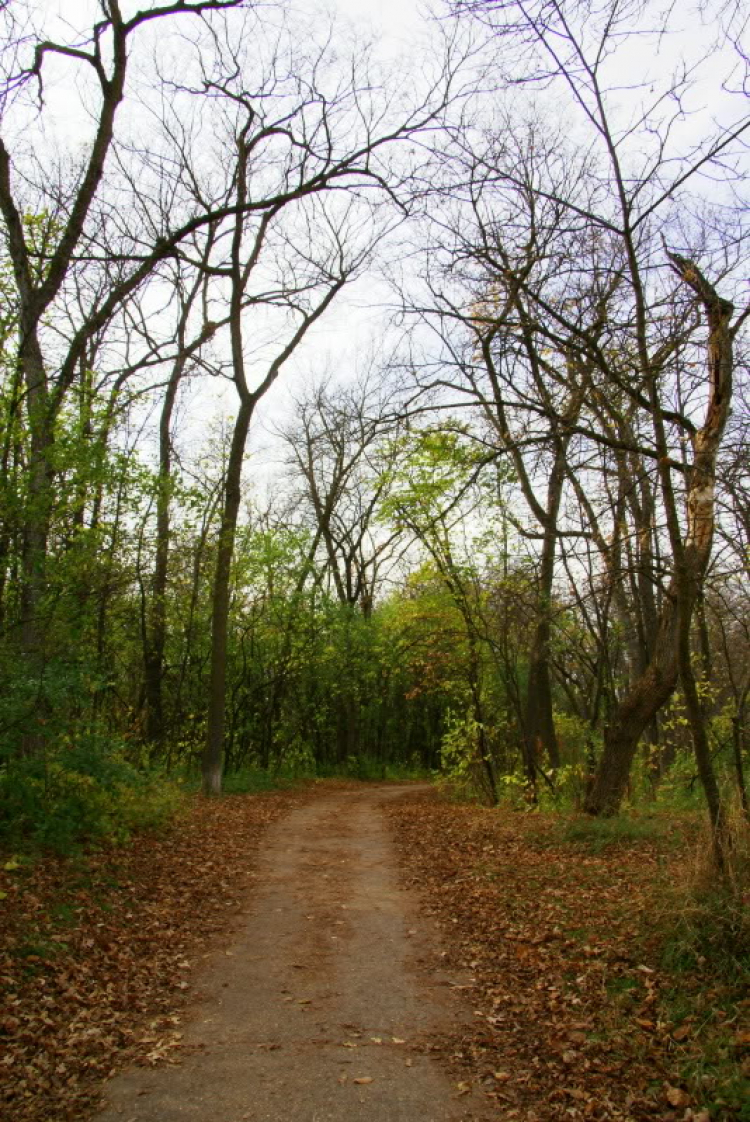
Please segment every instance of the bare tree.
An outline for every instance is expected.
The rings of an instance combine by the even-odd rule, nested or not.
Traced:
[[[327,275],[329,299],[357,265],[366,236],[357,231],[358,249],[348,256],[343,232],[357,223],[346,202],[377,194],[389,205],[399,184],[394,147],[430,124],[451,94],[453,61],[415,96],[388,95],[375,106],[376,85],[363,52],[346,72],[319,26],[305,43],[280,4],[272,36],[264,22],[266,9],[244,0],[211,0],[155,5],[126,16],[119,0],[100,0],[101,17],[86,36],[60,40],[32,35],[21,52],[31,56],[20,71],[11,67],[4,80],[7,102],[0,156],[0,200],[18,300],[18,364],[30,436],[29,487],[22,564],[24,650],[36,673],[45,660],[45,630],[42,622],[51,504],[55,486],[55,425],[94,339],[125,376],[157,367],[170,352],[166,337],[153,349],[154,330],[133,333],[126,304],[136,295],[155,311],[162,299],[164,281],[177,258],[186,270],[197,269],[214,293],[194,315],[178,348],[183,356],[202,339],[205,322],[219,323],[226,312],[232,361],[239,363],[237,320],[251,306],[289,313],[299,329],[281,352],[265,351],[266,373],[245,400],[241,365],[231,373],[240,393],[240,431],[298,342],[328,305],[310,274]],[[47,158],[46,140],[25,125],[46,120],[45,81],[51,62],[65,64],[86,105],[94,105],[92,127],[75,163]],[[167,31],[182,26],[180,75],[158,73],[140,102],[131,56],[157,25]],[[275,252],[290,271],[283,280],[259,281]],[[154,682],[160,657],[159,621],[155,617],[149,658]],[[336,204],[316,208],[314,201],[328,191]],[[256,289],[246,297],[243,289],[251,272]],[[215,237],[213,258],[205,261],[206,245]],[[32,239],[26,216],[38,215]],[[272,230],[275,242],[271,255],[265,248]],[[161,550],[157,591],[165,570]],[[143,344],[140,357],[133,353],[134,339]],[[294,210],[297,226],[292,230],[287,216]],[[216,315],[211,301],[226,304]],[[40,93],[33,113],[33,89]],[[175,380],[167,379],[168,398]]]
[[[289,447],[289,464],[300,481],[303,501],[309,506],[316,534],[325,552],[325,565],[340,603],[359,608],[366,619],[371,614],[382,565],[388,561],[400,536],[377,524],[381,503],[387,494],[397,428],[387,417],[391,413],[393,388],[368,373],[352,386],[330,387],[324,384],[314,388],[306,397],[296,400],[297,423],[282,434]]]
[[[732,211],[739,228],[708,214],[700,179],[704,172],[721,177],[726,205],[734,207],[740,179],[737,161],[750,120],[737,115],[696,142],[679,145],[694,73],[651,75],[632,91],[626,110],[617,83],[615,52],[656,13],[653,4],[617,0],[601,5],[509,1],[484,5],[458,4],[456,10],[476,10],[489,27],[501,67],[510,60],[501,47],[514,49],[514,70],[505,65],[505,76],[557,92],[580,129],[578,156],[562,143],[558,151],[574,170],[563,182],[551,175],[549,161],[536,161],[536,177],[530,186],[535,206],[559,207],[561,239],[579,229],[592,244],[608,248],[602,270],[584,265],[580,280],[592,302],[604,276],[612,291],[599,333],[578,322],[579,292],[573,281],[574,265],[545,293],[534,280],[551,261],[549,253],[515,278],[519,294],[529,305],[537,343],[563,355],[572,349],[589,380],[581,420],[573,426],[586,439],[634,454],[652,466],[672,569],[659,616],[648,639],[649,661],[610,714],[604,752],[587,804],[590,813],[612,813],[619,806],[639,738],[682,678],[690,694],[689,637],[693,611],[711,553],[716,459],[727,418],[732,389],[733,345],[748,315],[744,310],[732,321],[733,305],[718,290],[736,287],[744,233],[739,210]],[[500,192],[529,192],[501,143],[486,144],[493,157],[493,183]],[[621,397],[632,405],[636,421],[625,426],[601,425],[592,409],[597,394],[609,399],[608,408]],[[698,761],[715,825],[720,814],[702,743],[697,709],[693,708],[692,722]],[[706,377],[697,383],[702,322],[707,322]],[[675,388],[692,382],[692,392],[682,399]],[[509,233],[498,227],[497,241],[508,244]],[[667,248],[664,240],[687,247],[679,252]],[[661,23],[653,34],[670,33]]]
[[[22,558],[22,631],[24,652],[37,671],[44,656],[45,640],[41,609],[45,594],[49,523],[55,472],[54,459],[55,423],[90,342],[117,310],[189,231],[184,227],[172,234],[171,245],[160,240],[137,255],[105,294],[99,286],[90,291],[93,298],[61,348],[58,339],[51,343],[48,321],[65,288],[90,250],[92,213],[114,145],[116,116],[125,97],[131,44],[146,23],[183,16],[200,17],[238,7],[241,0],[201,0],[162,5],[124,17],[118,0],[101,0],[101,19],[93,26],[88,42],[57,43],[46,39],[26,42],[26,53],[32,50],[32,59],[20,73],[12,68],[6,73],[4,95],[9,101],[25,86],[38,82],[42,114],[45,108],[45,69],[53,56],[70,60],[93,79],[99,102],[87,151],[67,183],[35,184],[33,192],[24,191],[22,173],[5,141],[0,140],[0,204],[18,299],[18,366],[30,436],[28,475],[29,498]],[[49,214],[41,240],[31,237],[25,220],[30,202],[40,210],[51,195]],[[206,220],[203,214],[186,226],[201,226]],[[26,746],[33,749],[33,737]]]

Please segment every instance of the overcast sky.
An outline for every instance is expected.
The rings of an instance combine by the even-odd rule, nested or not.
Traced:
[[[266,417],[278,415],[303,378],[327,370],[344,378],[352,375],[358,362],[381,344],[386,313],[380,305],[389,300],[386,288],[371,275],[344,292],[316,329],[311,344],[293,362],[264,405]],[[427,6],[415,0],[330,0],[324,5],[315,0],[297,0],[297,6],[317,19],[330,10],[359,29],[364,36],[371,30],[384,57],[399,61],[399,72],[403,77],[416,55],[415,42],[429,34],[430,22],[425,17]],[[619,58],[623,87],[642,74],[644,67],[652,67],[656,74],[667,72],[682,49],[694,53],[703,48],[713,29],[701,25],[692,2],[682,2],[676,10],[684,21],[683,34],[660,44],[660,52],[643,50],[640,39]],[[54,112],[56,132],[75,141],[78,130],[84,127],[84,119],[71,92],[70,67],[64,81],[50,81],[47,109]],[[31,0],[29,6],[40,16],[52,16],[82,29],[90,27],[91,15],[97,11],[95,0]],[[726,99],[718,92],[723,75],[719,73],[712,94],[695,91],[695,106],[703,105],[700,119],[723,113]],[[234,409],[232,394],[228,393],[221,408]],[[126,12],[138,6],[134,0],[121,0]],[[699,128],[697,117],[682,129]],[[208,409],[208,398],[204,396],[201,410]],[[724,64],[718,59],[719,71]]]

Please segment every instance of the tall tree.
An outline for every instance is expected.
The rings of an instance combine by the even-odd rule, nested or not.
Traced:
[[[612,813],[620,805],[639,738],[682,678],[690,692],[688,639],[693,610],[711,552],[716,457],[728,413],[732,387],[732,345],[748,316],[745,310],[732,322],[732,305],[708,278],[709,269],[731,290],[745,246],[741,211],[733,212],[740,229],[707,218],[707,202],[701,198],[700,176],[708,167],[722,174],[728,204],[737,185],[733,162],[750,120],[727,104],[723,124],[710,125],[702,141],[680,146],[680,128],[686,117],[694,69],[675,74],[643,74],[624,107],[617,78],[617,55],[634,32],[660,34],[674,30],[647,0],[612,0],[595,8],[585,3],[565,5],[553,0],[501,0],[485,5],[458,3],[457,11],[474,11],[490,30],[494,50],[503,45],[516,52],[516,77],[558,92],[588,145],[575,173],[561,183],[551,176],[549,161],[540,164],[530,190],[539,207],[549,202],[560,208],[562,237],[578,229],[592,245],[607,246],[608,262],[580,277],[592,300],[601,275],[616,283],[600,334],[582,330],[576,320],[577,294],[560,289],[557,301],[540,299],[531,276],[519,276],[519,290],[533,310],[533,324],[551,348],[563,351],[572,344],[590,374],[589,393],[624,395],[635,408],[637,419],[626,439],[586,414],[575,427],[588,439],[637,454],[653,467],[673,572],[650,645],[649,663],[628,687],[610,716],[604,752],[587,804],[590,813]],[[675,399],[675,385],[688,382],[698,356],[701,317],[708,323],[707,376],[685,400]],[[500,160],[494,182],[511,192],[529,191],[516,174],[514,161]],[[698,757],[714,822],[718,816],[712,778],[700,762],[704,758],[696,708],[692,717]],[[662,238],[691,247],[680,253],[667,249]],[[566,161],[576,167],[574,152],[560,147]],[[686,441],[692,452],[685,460],[681,450]]]
[[[91,29],[89,39],[55,42],[49,39],[27,40],[21,53],[32,58],[18,69],[19,59],[14,53],[4,77],[4,95],[12,107],[35,81],[40,87],[42,118],[45,110],[45,77],[50,58],[70,60],[91,82],[98,98],[89,140],[73,174],[66,183],[45,168],[40,154],[35,169],[40,175],[29,192],[12,153],[27,146],[15,125],[14,141],[0,139],[0,206],[15,283],[18,310],[17,359],[29,432],[28,494],[21,565],[22,599],[22,642],[30,673],[39,676],[45,657],[44,601],[46,593],[46,562],[56,468],[54,454],[56,422],[91,341],[188,231],[207,221],[204,214],[179,229],[124,258],[122,273],[107,289],[83,282],[82,272],[96,254],[99,219],[95,207],[115,145],[115,122],[125,97],[132,42],[148,23],[186,16],[196,18],[238,7],[242,0],[201,0],[166,4],[124,17],[119,0],[100,0],[101,17]],[[67,336],[50,331],[49,321],[78,277],[78,291],[90,294]],[[42,239],[31,237],[26,218],[30,208],[42,211],[49,207]],[[14,127],[9,109],[3,123],[8,132]],[[35,750],[38,738],[29,736],[26,750]]]

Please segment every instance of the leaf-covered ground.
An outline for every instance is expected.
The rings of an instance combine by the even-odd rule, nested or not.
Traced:
[[[750,1118],[750,1103],[740,1105],[750,1088],[750,1001],[743,1000],[704,964],[701,975],[668,972],[663,964],[670,884],[684,875],[697,841],[677,822],[637,837],[591,833],[559,818],[507,813],[437,801],[430,795],[390,807],[407,882],[422,889],[423,908],[436,917],[444,932],[444,954],[452,965],[468,971],[467,995],[474,1010],[474,1029],[464,1040],[444,1042],[463,1068],[467,1083],[479,1083],[497,1103],[498,1118],[543,1122],[564,1119],[623,1120],[694,1120]]]
[[[750,1073],[750,1001],[707,961],[679,971],[667,968],[663,950],[675,882],[684,879],[697,843],[680,824],[608,836],[564,819],[484,810],[414,795],[390,807],[407,881],[420,888],[423,906],[435,915],[444,930],[443,953],[468,979],[465,995],[474,1011],[474,1029],[462,1039],[440,1042],[462,1067],[460,1081],[481,1087],[496,1105],[498,1119],[549,1122],[568,1119],[675,1122],[750,1119]],[[266,826],[312,793],[303,792],[196,801],[173,828],[159,836],[141,837],[129,846],[77,859],[26,862],[6,854],[0,861],[0,1116],[19,1122],[70,1122],[87,1118],[107,1075],[131,1062],[153,1065],[177,1060],[183,1004],[191,997],[194,968],[252,898],[254,856]]]
[[[192,973],[213,938],[250,899],[253,857],[266,826],[308,795],[276,793],[194,803],[185,816],[163,835],[142,837],[128,846],[77,859],[45,859],[29,864],[5,854],[0,862],[0,1055],[0,1116],[19,1122],[55,1122],[86,1117],[106,1076],[132,1061],[151,1064],[167,1061],[179,1039],[180,1009],[190,994]]]

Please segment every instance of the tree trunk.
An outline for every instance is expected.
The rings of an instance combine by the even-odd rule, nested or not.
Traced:
[[[680,676],[688,720],[691,732],[699,777],[705,796],[709,814],[714,862],[719,872],[725,870],[729,842],[726,811],[713,765],[706,729],[705,718],[696,683],[692,664],[690,644],[690,620],[683,620],[679,642]]]
[[[554,511],[545,529],[537,607],[538,616],[530,656],[526,703],[525,735],[527,744],[527,761],[539,761],[546,757],[551,768],[560,767],[560,754],[554,723],[549,654],[551,635],[551,601],[557,537],[556,530],[556,514],[562,482],[559,481],[557,500],[553,504]]]
[[[730,329],[733,305],[719,296],[692,262],[671,252],[668,256],[675,272],[697,295],[708,318],[708,399],[703,426],[692,434],[694,459],[687,476],[687,529],[684,544],[672,526],[678,525],[667,450],[662,439],[658,442],[664,454],[660,463],[662,495],[667,511],[674,562],[674,573],[661,615],[659,630],[648,667],[632,685],[617,708],[606,731],[604,753],[584,808],[593,815],[617,813],[626,789],[632,763],[642,733],[674,691],[681,665],[680,645],[684,634],[688,632],[711,553],[714,526],[716,458],[730,408],[733,370],[733,340],[742,318]],[[654,416],[656,430],[662,418]],[[698,741],[696,751],[702,750]]]
[[[30,441],[28,474],[28,493],[22,538],[21,577],[21,632],[22,652],[27,676],[38,683],[38,699],[34,718],[44,720],[48,707],[43,688],[44,671],[47,658],[47,647],[43,608],[46,591],[46,570],[53,481],[52,452],[54,441],[52,410],[47,390],[45,369],[34,325],[30,330],[30,336],[19,349],[19,363],[24,373]],[[21,751],[24,755],[34,755],[42,750],[44,739],[35,727],[28,727],[22,738]]]
[[[613,713],[605,730],[603,751],[595,778],[585,800],[585,810],[592,815],[609,815],[617,813],[626,790],[632,764],[642,734],[659,710],[673,693],[678,677],[677,649],[678,633],[678,609],[671,598],[665,608],[650,664],[631,686]]]
[[[241,478],[244,453],[254,404],[246,399],[241,404],[234,428],[227,470],[224,506],[219,537],[212,601],[211,655],[207,739],[202,759],[203,790],[205,795],[218,795],[221,790],[225,709],[226,670],[231,567],[233,559],[235,536],[241,497]]]
[[[164,725],[162,687],[167,624],[166,617],[166,595],[168,575],[170,536],[171,470],[171,421],[179,385],[184,369],[184,356],[175,362],[167,388],[160,418],[159,437],[159,464],[156,506],[156,538],[154,568],[151,590],[150,614],[144,650],[144,685],[146,704],[146,722],[145,733],[147,741],[156,747],[161,746],[164,735]]]

